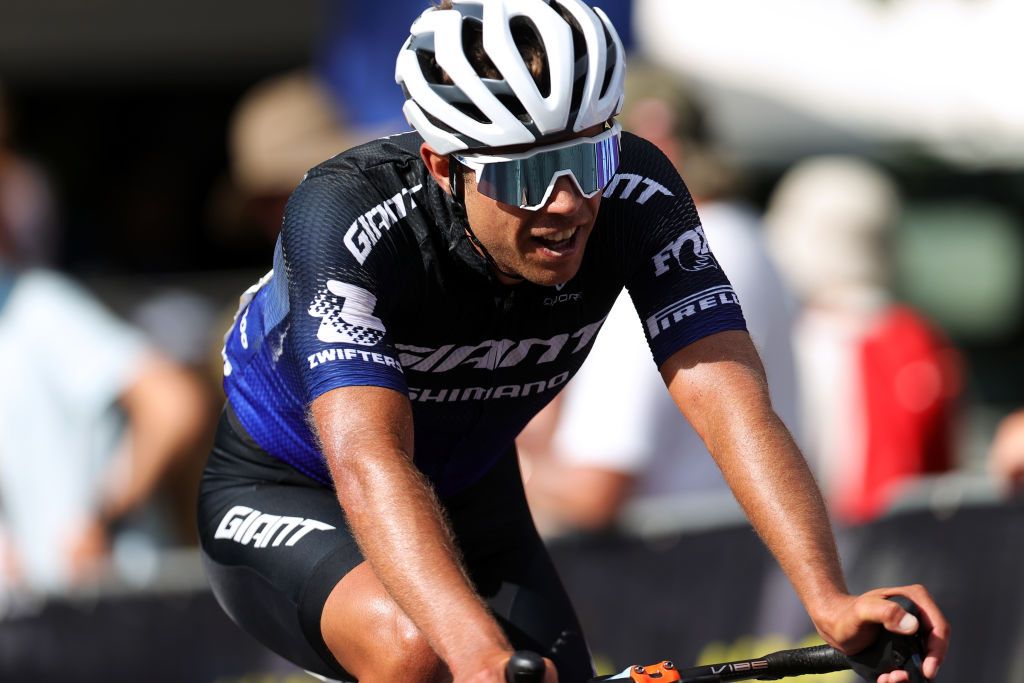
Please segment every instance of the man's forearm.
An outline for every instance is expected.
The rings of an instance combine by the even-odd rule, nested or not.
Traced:
[[[832,598],[847,591],[825,505],[810,470],[785,427],[773,412],[746,424],[742,433],[733,435],[721,448],[726,451],[718,457],[726,479],[755,529],[783,568],[813,618],[819,613]]]
[[[350,462],[335,478],[338,495],[360,547],[375,573],[390,595],[415,624],[438,654],[451,668],[485,650],[511,650],[504,634],[473,589],[461,566],[450,532],[430,487],[405,454],[399,452],[364,454],[355,462]]]
[[[764,371],[747,334],[727,331],[699,341],[672,356],[661,369],[674,400],[705,441],[747,516],[789,577],[813,619],[826,610],[831,600],[847,593],[824,502],[805,461],[789,433],[772,408]]]
[[[910,598],[923,609],[925,624],[932,628],[923,670],[933,678],[946,652],[950,627],[928,592],[921,585],[877,589],[858,596],[848,595],[822,497],[800,452],[772,408],[764,372],[748,334],[735,331],[714,334],[677,351],[660,368],[674,401],[706,443],[734,493],[761,537],[784,569],[824,640],[850,655],[872,643],[879,623],[892,632],[910,633],[918,624],[886,597],[899,594]]]
[[[206,437],[208,414],[211,409],[208,398],[200,383],[185,370],[154,354],[143,362],[134,381],[118,399],[128,419],[129,430],[127,445],[112,462],[97,502],[97,515],[106,523],[114,522],[137,509],[152,497],[169,471],[193,453]]]

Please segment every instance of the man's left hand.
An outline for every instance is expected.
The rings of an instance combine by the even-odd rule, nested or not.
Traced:
[[[815,615],[815,624],[821,636],[831,645],[847,654],[854,654],[870,645],[876,637],[879,624],[893,633],[912,634],[919,630],[918,619],[887,598],[896,595],[906,596],[918,606],[926,639],[926,651],[922,666],[922,673],[930,680],[935,678],[948,648],[950,626],[933,599],[922,585],[875,589],[858,596],[847,595],[833,601],[824,613]],[[902,670],[879,676],[877,683],[902,683],[910,680],[908,674]]]

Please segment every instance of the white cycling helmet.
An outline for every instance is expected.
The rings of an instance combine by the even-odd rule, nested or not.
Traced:
[[[578,132],[611,119],[622,107],[625,58],[622,44],[613,25],[602,11],[577,0],[453,0],[451,9],[428,9],[411,25],[410,36],[397,56],[396,79],[408,97],[403,109],[406,119],[438,154],[533,143],[568,132]],[[483,51],[503,78],[497,79],[481,77],[464,51],[463,36],[466,29],[481,31]],[[539,44],[548,76],[539,87],[521,54],[513,34],[521,37],[525,31]],[[451,83],[441,82],[440,69],[449,76]]]

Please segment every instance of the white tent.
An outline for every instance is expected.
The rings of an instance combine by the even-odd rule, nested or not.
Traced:
[[[754,157],[790,154],[828,139],[919,145],[938,156],[970,166],[1009,167],[1024,165],[1024,40],[1024,1],[1009,0],[636,0],[635,30],[643,51],[652,61],[684,74],[702,86],[727,145]]]

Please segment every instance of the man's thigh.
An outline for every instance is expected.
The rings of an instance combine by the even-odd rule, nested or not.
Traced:
[[[242,628],[272,650],[305,669],[329,678],[343,679],[347,676],[327,647],[320,629],[321,613],[330,593],[346,573],[364,561],[337,502],[329,489],[269,483],[223,488],[214,492],[204,491],[200,499],[200,534],[205,568],[215,595],[225,612]]]

